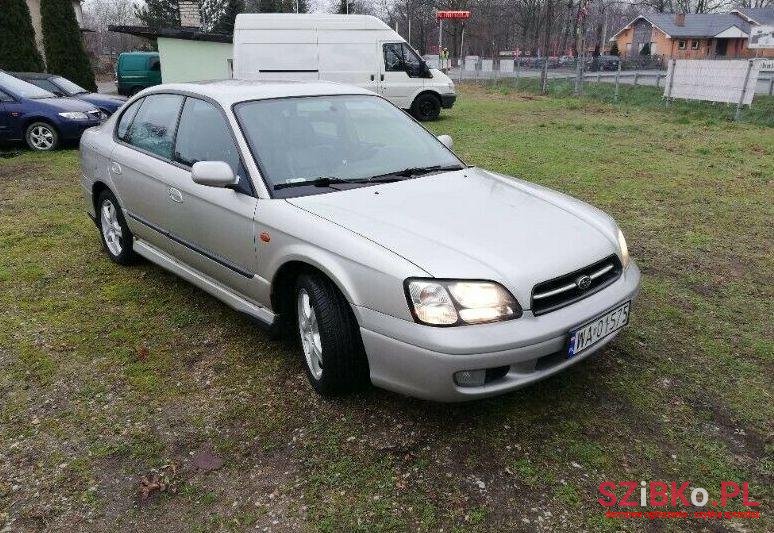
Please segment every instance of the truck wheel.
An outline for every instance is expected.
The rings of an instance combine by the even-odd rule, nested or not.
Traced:
[[[320,275],[306,274],[298,277],[295,294],[297,326],[307,377],[315,390],[321,395],[332,396],[353,391],[368,384],[368,364],[356,320],[347,301],[332,282]]]
[[[25,129],[25,140],[27,144],[32,150],[39,151],[51,151],[57,148],[59,144],[59,135],[56,129],[50,123],[39,121],[31,124]]]
[[[439,116],[441,108],[441,103],[438,97],[430,93],[422,93],[416,97],[411,107],[411,113],[417,120],[426,121],[436,120]]]
[[[103,190],[100,194],[97,201],[97,217],[103,246],[112,261],[121,265],[127,265],[132,263],[136,257],[133,247],[133,236],[127,225],[118,201],[111,191]]]

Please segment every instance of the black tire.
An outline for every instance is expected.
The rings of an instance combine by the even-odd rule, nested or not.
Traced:
[[[301,356],[307,377],[313,388],[322,396],[335,396],[361,389],[370,384],[367,360],[360,335],[358,324],[347,301],[333,283],[322,275],[304,274],[298,277],[294,294],[294,310],[296,335],[301,347]],[[301,337],[298,302],[303,290],[306,294],[317,319],[321,349],[321,376],[317,377],[313,374],[305,354]]]
[[[416,97],[411,107],[411,113],[417,120],[424,121],[430,121],[435,120],[439,117],[441,108],[441,102],[439,97],[430,93],[422,93]]]
[[[106,252],[112,261],[120,265],[129,265],[136,261],[137,256],[133,249],[133,236],[127,225],[119,203],[113,193],[110,190],[106,189],[99,194],[96,206],[96,210],[97,222],[103,247]],[[116,253],[115,248],[109,245],[103,226],[103,209],[107,203],[111,203],[115,211],[116,218],[121,230],[121,234],[118,238],[118,243],[120,247],[120,251]]]
[[[60,145],[60,139],[59,134],[56,128],[47,122],[43,121],[37,121],[28,125],[25,131],[25,141],[29,148],[33,150],[42,152],[55,150]]]

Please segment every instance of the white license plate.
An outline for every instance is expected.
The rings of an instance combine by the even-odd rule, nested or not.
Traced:
[[[590,322],[570,332],[568,352],[568,358],[571,358],[596,344],[611,334],[627,325],[629,318],[630,301],[629,301],[607,312],[603,315],[594,319]]]

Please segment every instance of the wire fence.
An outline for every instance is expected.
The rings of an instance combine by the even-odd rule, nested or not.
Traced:
[[[456,82],[487,82],[503,80],[539,79],[541,84],[548,86],[557,83],[571,81],[578,87],[577,93],[582,94],[584,85],[589,82],[613,84],[617,87],[621,85],[649,86],[663,89],[668,71],[668,63],[660,57],[620,58],[613,56],[602,56],[579,61],[569,58],[484,59],[472,56],[461,59],[449,59],[441,61],[440,67]],[[755,94],[773,96],[774,92],[774,70],[760,73],[755,88]],[[437,55],[434,63],[438,65]]]

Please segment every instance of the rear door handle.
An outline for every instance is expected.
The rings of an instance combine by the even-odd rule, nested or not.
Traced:
[[[178,189],[171,187],[169,190],[169,198],[173,201],[177,203],[183,203],[183,197],[182,193]]]
[[[371,74],[373,75],[370,75],[370,80],[373,81],[375,80],[375,75]]]
[[[122,173],[122,169],[120,165],[116,162],[112,162],[111,165],[111,170],[113,174],[119,175]]]
[[[381,74],[380,77],[380,81],[384,81],[384,74]]]

